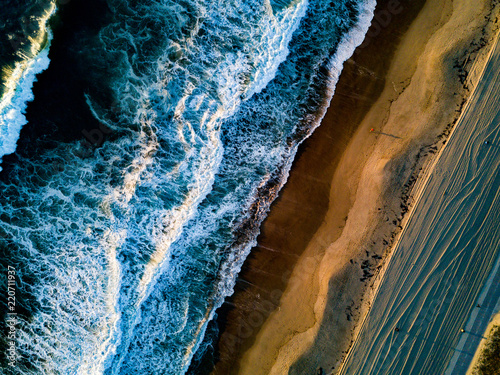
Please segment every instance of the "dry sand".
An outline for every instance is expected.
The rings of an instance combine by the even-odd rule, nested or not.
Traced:
[[[463,112],[446,145],[429,170],[421,189],[415,193],[417,202],[392,253],[372,307],[363,322],[359,334],[340,373],[365,375],[374,374],[465,374],[471,358],[491,315],[491,311],[500,297],[500,287],[486,288],[484,296],[478,299],[500,251],[500,232],[497,227],[500,220],[500,174],[500,153],[498,147],[500,140],[500,70],[500,44],[496,43],[479,83],[464,108]],[[499,276],[495,270],[491,276],[497,281]],[[483,308],[475,307],[479,301]],[[471,316],[471,324],[466,324]]]
[[[466,0],[428,0],[416,19],[403,37],[391,62],[382,93],[364,117],[337,165],[330,185],[329,204],[322,222],[296,263],[279,305],[260,328],[253,344],[240,361],[239,373],[255,375],[260,374],[310,373],[320,368],[329,373],[341,358],[342,350],[347,349],[355,324],[368,304],[359,304],[378,265],[377,259],[387,252],[399,226],[404,226],[403,214],[408,210],[401,200],[411,203],[411,189],[415,187],[419,168],[425,168],[426,153],[433,153],[442,145],[442,141],[459,113],[467,92],[459,78],[464,79],[473,62],[479,67],[484,56],[484,32],[488,40],[492,32],[484,20],[490,11],[490,1],[471,2]],[[270,250],[285,253],[288,249],[276,244]],[[466,87],[474,85],[474,73],[464,82]],[[364,294],[365,302],[371,297]],[[309,215],[314,218],[315,212],[311,211]]]

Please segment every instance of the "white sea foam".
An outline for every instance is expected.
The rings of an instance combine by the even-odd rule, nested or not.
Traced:
[[[288,46],[295,31],[299,25],[306,12],[308,5],[308,0],[296,1],[292,6],[286,8],[275,16],[264,17],[266,25],[260,41],[255,47],[255,62],[256,70],[253,76],[252,83],[246,88],[245,97],[247,99],[260,92],[275,76],[279,66],[285,60],[289,53]]]
[[[55,1],[51,6],[39,20],[40,30],[38,38],[29,38],[31,53],[33,58],[16,63],[14,68],[7,76],[7,82],[3,82],[7,90],[0,99],[0,165],[3,156],[15,152],[21,129],[27,122],[25,115],[28,102],[34,99],[32,88],[33,84],[36,80],[36,75],[48,68],[50,62],[48,55],[52,34],[48,28],[47,23],[50,18],[56,11]],[[48,39],[45,47],[40,52],[40,48],[46,37]]]
[[[376,0],[365,0],[359,16],[359,21],[349,30],[347,34],[343,36],[341,41],[339,44],[337,51],[331,59],[328,68],[330,73],[328,78],[329,80],[328,90],[325,94],[325,97],[327,105],[323,107],[315,126],[312,130],[320,124],[330,104],[332,98],[334,94],[336,85],[340,77],[343,67],[344,62],[348,60],[353,55],[355,50],[364,40],[373,18],[376,4]]]
[[[39,188],[27,182],[16,185],[20,198],[25,204],[14,207],[3,205],[2,212],[26,225],[19,225],[2,223],[2,229],[11,234],[21,246],[19,254],[12,254],[12,259],[17,262],[25,260],[24,266],[20,271],[19,286],[24,289],[27,285],[26,277],[38,279],[34,296],[41,310],[28,321],[22,321],[19,327],[18,349],[24,358],[32,358],[31,364],[35,370],[20,369],[25,373],[97,374],[103,371],[105,354],[116,347],[115,342],[118,335],[117,324],[120,315],[116,308],[116,299],[120,284],[120,269],[114,249],[120,245],[123,235],[114,235],[107,229],[104,218],[98,213],[91,214],[97,207],[89,205],[96,192],[75,173],[78,169],[79,159],[71,156],[71,149],[64,147],[68,161],[75,164],[75,169],[66,169],[63,177],[71,186],[70,190],[52,179],[50,184]],[[42,167],[31,164],[37,177],[51,168],[49,163],[42,162]],[[85,203],[80,200],[86,196],[89,200]]]
[[[0,103],[0,163],[3,156],[15,152],[21,129],[27,122],[25,115],[28,102],[33,100],[34,96],[31,89],[33,84],[36,80],[36,75],[48,68],[50,61],[48,57],[48,46],[35,58],[25,63],[17,63],[12,75],[11,79],[15,81],[16,88],[7,92],[3,97]]]
[[[132,65],[129,69],[131,82],[135,82],[136,101],[139,105],[136,114],[129,115],[141,124],[142,130],[136,144],[142,149],[146,147],[130,164],[122,186],[115,189],[107,200],[117,202],[125,211],[129,211],[131,199],[136,196],[136,190],[141,183],[153,187],[168,186],[180,178],[178,173],[183,172],[182,180],[174,183],[177,187],[185,184],[187,189],[181,203],[171,210],[157,210],[149,213],[149,221],[141,220],[141,229],[132,221],[121,221],[119,228],[128,227],[127,231],[135,233],[143,232],[145,237],[150,237],[153,249],[136,282],[128,279],[130,290],[126,299],[134,308],[122,307],[135,312],[121,316],[122,331],[120,352],[126,353],[135,327],[142,322],[141,305],[154,288],[160,275],[169,267],[170,247],[180,236],[184,227],[196,212],[199,204],[210,191],[222,157],[220,138],[220,121],[233,115],[240,105],[242,95],[250,84],[251,90],[247,95],[247,99],[273,78],[279,64],[285,59],[288,52],[286,46],[305,11],[305,3],[298,2],[295,8],[289,8],[281,20],[284,24],[280,31],[277,21],[273,20],[270,28],[268,15],[251,32],[264,37],[255,37],[261,45],[250,54],[236,53],[221,54],[222,60],[213,66],[203,66],[204,73],[213,77],[211,82],[193,80],[179,83],[178,90],[184,85],[183,94],[169,109],[170,95],[165,90],[165,79],[178,80],[172,72],[183,72],[198,69],[197,62],[205,53],[218,53],[213,50],[200,51],[198,47],[193,47],[194,41],[187,40],[183,45],[185,55],[192,55],[192,65],[183,66],[161,59],[153,76],[155,80],[137,78]],[[154,166],[159,139],[179,139],[186,155],[172,171],[165,171]],[[173,116],[177,129],[176,134],[164,134],[164,129],[153,129],[158,118],[173,109]],[[164,108],[151,107],[150,100],[165,97]],[[129,90],[130,84],[117,82],[116,87],[118,93]],[[123,358],[113,364],[112,373],[120,373]],[[269,29],[273,32],[270,53],[260,55],[271,38]],[[159,172],[150,171],[145,181],[143,176],[148,164]],[[259,80],[257,84],[251,78],[249,84],[240,78],[248,75]],[[217,94],[216,98],[208,91],[214,83]],[[130,40],[134,38],[127,34],[120,37]],[[149,143],[147,134],[155,134]],[[172,311],[171,320],[176,315]],[[106,120],[99,115],[101,122]],[[225,46],[221,44],[221,53]]]

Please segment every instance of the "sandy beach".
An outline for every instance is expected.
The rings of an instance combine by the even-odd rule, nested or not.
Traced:
[[[500,277],[497,259],[500,253],[500,233],[498,229],[500,206],[500,177],[497,172],[500,166],[498,144],[500,140],[499,109],[500,88],[499,84],[500,45],[495,42],[487,63],[447,143],[429,169],[421,189],[415,192],[416,204],[391,254],[369,313],[363,320],[360,331],[340,374],[437,374],[456,375],[465,374],[500,295]],[[492,272],[492,282],[487,281]]]
[[[235,294],[219,313],[224,323],[218,346],[219,360],[213,373],[274,374],[332,373],[337,369],[356,332],[357,321],[364,316],[370,305],[374,283],[380,279],[383,262],[402,229],[413,206],[413,197],[434,155],[442,147],[455,123],[484,63],[496,26],[494,21],[496,13],[489,0],[472,4],[466,1],[428,0],[424,1],[401,1],[395,9],[393,1],[379,1],[374,22],[365,42],[346,64],[329,110],[321,126],[303,146],[295,162],[288,182],[263,226],[258,248],[253,250],[240,275]]]

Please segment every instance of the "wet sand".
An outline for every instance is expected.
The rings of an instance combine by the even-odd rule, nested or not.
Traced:
[[[357,321],[366,307],[367,291],[398,230],[404,225],[404,215],[411,207],[411,192],[418,180],[419,170],[444,141],[467,94],[465,72],[471,69],[473,42],[480,46],[481,27],[485,24],[479,17],[487,13],[485,9],[477,10],[471,31],[457,34],[453,43],[449,42],[438,48],[432,59],[425,59],[430,38],[451,19],[453,6],[449,0],[428,0],[423,8],[423,1],[401,1],[395,12],[389,12],[391,1],[379,1],[375,20],[365,44],[359,47],[354,56],[346,63],[329,110],[320,128],[301,146],[288,181],[263,225],[258,247],[253,249],[238,279],[235,293],[218,312],[222,330],[215,355],[219,358],[213,374],[227,374],[310,373],[321,369],[327,373],[338,364],[349,344]],[[401,105],[394,105],[405,92],[413,92],[413,98],[405,99]],[[418,109],[419,119],[414,121],[414,109]],[[416,78],[423,84],[411,87]]]

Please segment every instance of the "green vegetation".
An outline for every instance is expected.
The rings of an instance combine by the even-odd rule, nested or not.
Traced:
[[[495,326],[491,329],[488,340],[485,347],[480,355],[479,362],[474,369],[474,375],[500,375],[500,326]]]

